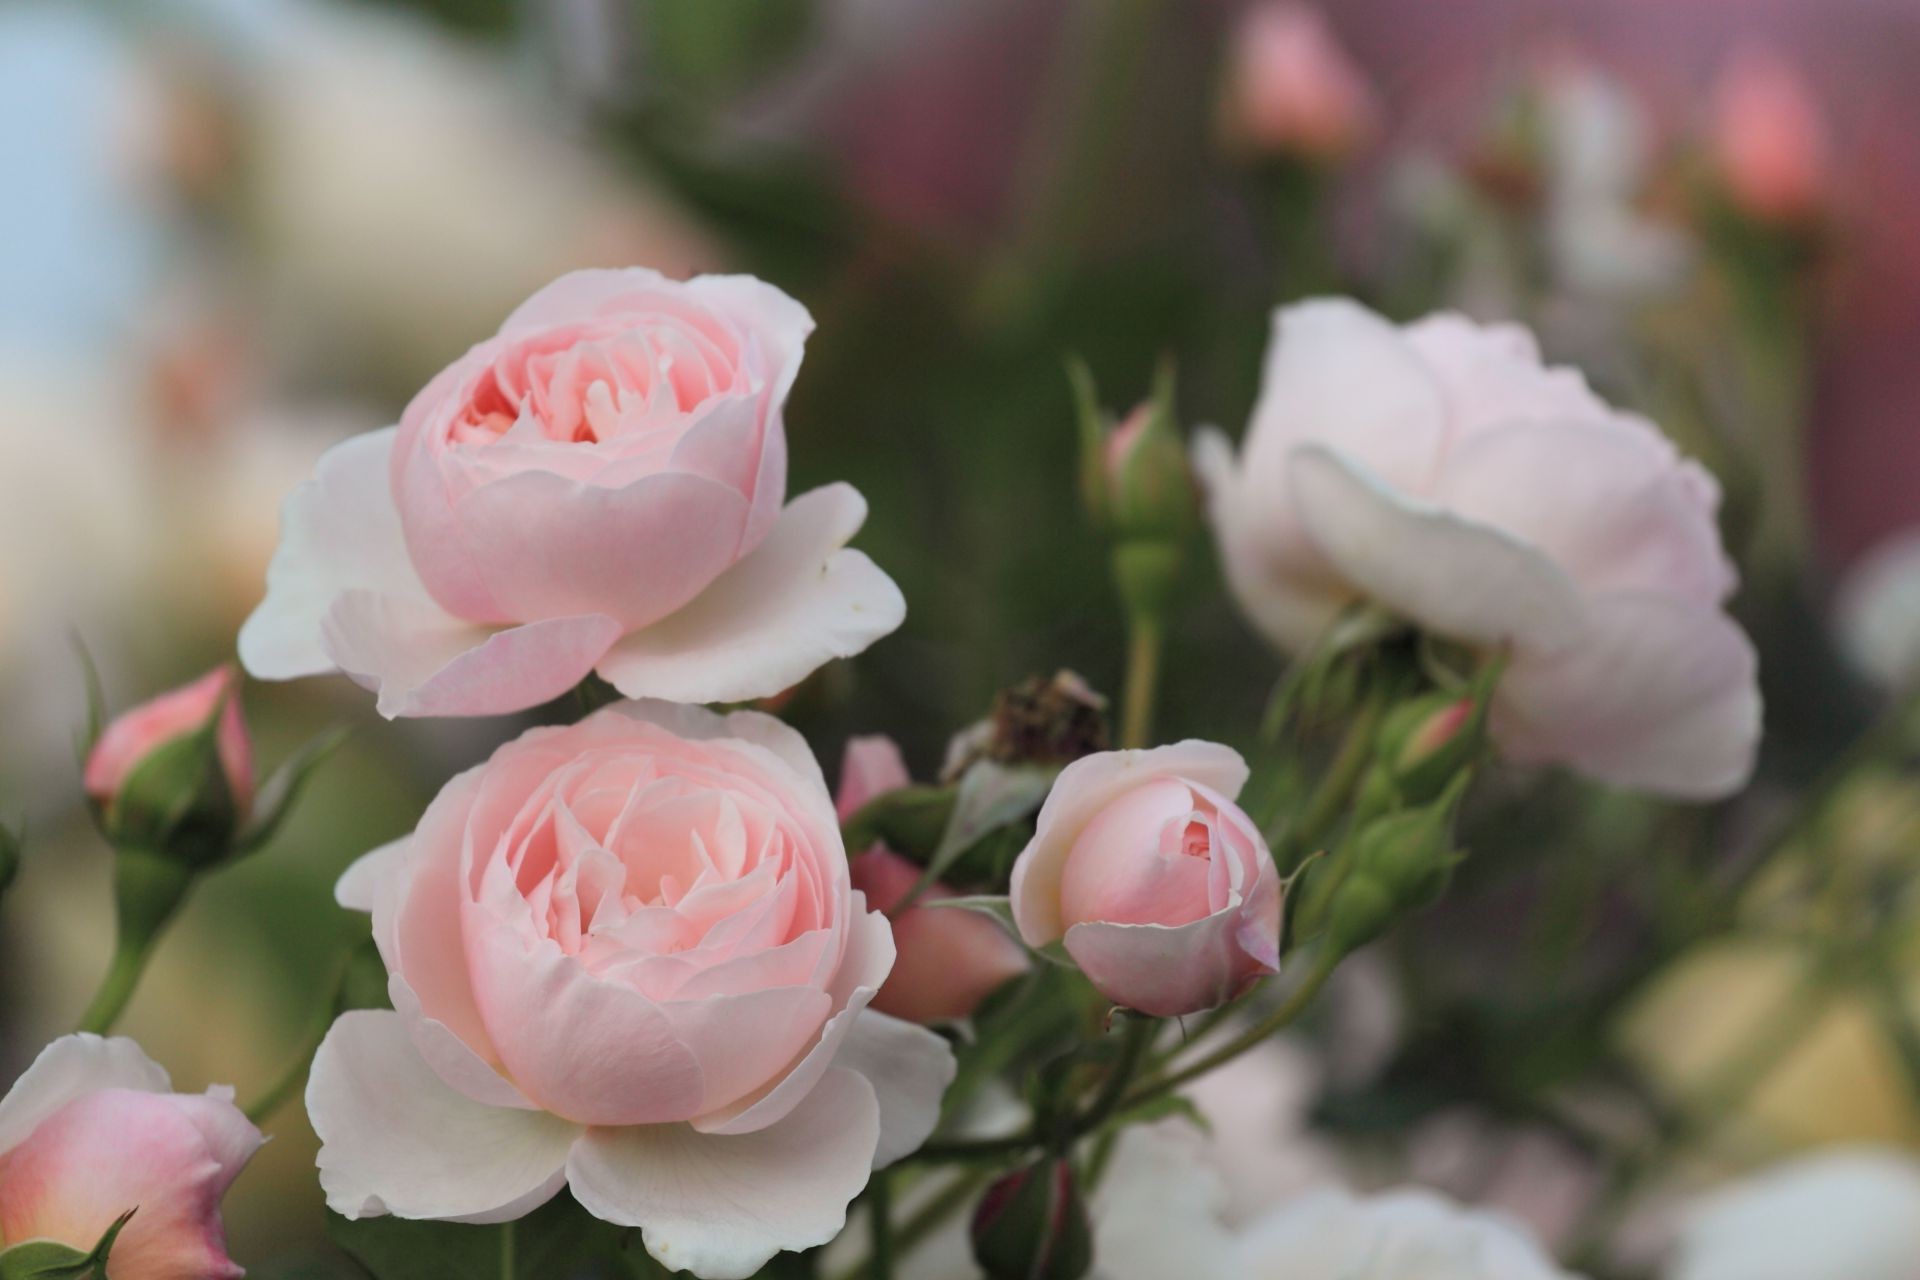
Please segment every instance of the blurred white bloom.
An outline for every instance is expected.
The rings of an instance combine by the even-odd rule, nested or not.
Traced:
[[[1566,1276],[1532,1239],[1500,1216],[1462,1209],[1439,1196],[1422,1190],[1404,1190],[1366,1198],[1330,1189],[1300,1197],[1249,1229],[1239,1244],[1237,1265],[1226,1273],[1240,1280],[1563,1280]]]
[[[1407,1141],[1407,1171],[1412,1180],[1508,1215],[1548,1243],[1566,1240],[1599,1190],[1599,1168],[1569,1141],[1544,1127],[1501,1124],[1480,1113],[1461,1108],[1440,1112],[1414,1129]]]
[[[1185,1091],[1207,1124],[1207,1131],[1193,1135],[1203,1148],[1203,1158],[1219,1188],[1219,1213],[1231,1224],[1243,1224],[1287,1197],[1340,1178],[1340,1167],[1335,1150],[1309,1132],[1307,1114],[1322,1090],[1324,1068],[1304,1046],[1286,1039],[1275,1039],[1193,1082]]]
[[[1920,1159],[1894,1150],[1863,1147],[1831,1150],[1789,1161],[1702,1199],[1682,1226],[1678,1250],[1667,1275],[1673,1280],[1911,1280],[1920,1270]]]
[[[1851,570],[1839,588],[1835,606],[1836,623],[1843,650],[1862,672],[1891,689],[1907,686],[1920,671],[1920,528],[1913,528],[1884,540]]]
[[[1690,262],[1690,244],[1676,229],[1646,217],[1636,206],[1646,184],[1651,156],[1648,122],[1638,102],[1626,87],[1584,63],[1557,63],[1544,74],[1541,105],[1545,136],[1541,152],[1546,184],[1546,235],[1555,275],[1564,289],[1598,298],[1624,299],[1662,290],[1675,284]]]
[[[389,377],[417,380],[484,335],[483,326],[549,280],[581,266],[644,263],[676,277],[718,266],[719,254],[702,232],[660,196],[619,178],[545,117],[532,95],[518,92],[506,65],[410,21],[368,10],[302,6],[263,56],[250,107],[249,209],[276,301],[294,340],[317,341],[326,357],[359,359]]]

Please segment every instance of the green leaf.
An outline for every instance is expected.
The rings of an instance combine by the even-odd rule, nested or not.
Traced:
[[[82,737],[77,744],[78,752],[83,763],[104,730],[107,722],[106,702],[102,684],[97,667],[81,636],[76,631],[72,637],[72,643],[81,664],[87,701],[87,718]]]
[[[251,819],[236,841],[235,850],[237,856],[243,856],[259,849],[275,835],[314,772],[351,734],[350,727],[337,726],[313,737],[279,767],[264,783],[257,794]]]
[[[71,1246],[48,1240],[29,1240],[0,1252],[0,1280],[107,1280],[106,1266],[112,1248],[123,1227],[137,1210],[129,1208],[106,1230],[91,1251],[84,1253]]]
[[[328,1212],[328,1236],[379,1280],[466,1280],[512,1276],[516,1280],[619,1280],[628,1273],[622,1255],[627,1230],[595,1219],[564,1192],[530,1214],[510,1224],[473,1225],[382,1217],[353,1220]]]
[[[901,910],[939,879],[972,848],[997,831],[1027,819],[1039,808],[1052,786],[1054,770],[1031,765],[1008,765],[982,760],[970,766],[960,780],[952,813],[939,843],[917,884],[894,910]]]

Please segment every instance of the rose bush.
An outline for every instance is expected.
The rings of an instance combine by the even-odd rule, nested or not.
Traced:
[[[1603,404],[1574,371],[1544,367],[1527,332],[1442,314],[1399,328],[1351,301],[1322,299],[1279,311],[1258,404],[1238,457],[1218,431],[1202,435],[1195,450],[1230,586],[1257,629],[1288,654],[1307,651],[1348,605],[1369,601],[1433,633],[1475,646],[1512,645],[1511,661],[1492,701],[1490,731],[1501,752],[1519,762],[1566,765],[1605,782],[1690,798],[1718,797],[1740,788],[1751,772],[1761,722],[1753,647],[1722,607],[1737,583],[1714,520],[1720,491],[1707,471],[1681,457],[1651,423]]]
[[[1073,762],[1060,773],[1038,816],[1035,834],[1014,865],[1011,884],[1012,909],[1022,937],[1035,948],[1060,940],[1100,993],[1119,1004],[1151,1015],[1176,1016],[1220,1005],[1277,968],[1282,889],[1272,858],[1254,823],[1233,802],[1249,775],[1243,759],[1227,746],[1188,740],[1162,748],[1101,753]]]
[[[379,1214],[476,1222],[512,1220],[567,1186],[596,1217],[639,1228],[660,1262],[707,1277],[749,1276],[775,1252],[829,1241],[873,1168],[913,1150],[931,1130],[954,1063],[941,1038],[867,1008],[895,961],[888,923],[852,887],[831,799],[804,739],[770,716],[643,703],[613,705],[570,727],[531,730],[446,786],[410,837],[366,856],[340,882],[340,901],[371,912],[395,1010],[347,1013],[332,1028],[315,1062],[307,1096],[329,1205],[349,1217]]]
[[[134,1211],[111,1246],[108,1272],[112,1280],[234,1280],[245,1273],[227,1255],[219,1205],[229,1186],[265,1139],[232,1103],[232,1090],[215,1086],[202,1095],[174,1094],[166,1072],[128,1039],[75,1034],[49,1044],[0,1102],[0,1250],[32,1240],[51,1241],[88,1254],[121,1216]]]
[[[266,597],[240,633],[240,656],[253,675],[276,680],[339,670],[377,692],[385,716],[496,714],[553,699],[596,671],[626,694],[696,702],[741,700],[780,692],[831,658],[854,654],[899,625],[905,606],[894,584],[861,553],[842,549],[865,519],[864,500],[845,484],[816,489],[787,504],[783,410],[812,323],[804,308],[776,288],[749,277],[704,276],[683,283],[639,268],[571,273],[541,291],[413,398],[398,427],[346,440],[322,458],[315,477],[288,497]]]

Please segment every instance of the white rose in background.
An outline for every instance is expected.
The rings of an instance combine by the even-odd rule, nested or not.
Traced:
[[[1571,1280],[1530,1237],[1498,1215],[1464,1209],[1430,1192],[1413,1188],[1365,1198],[1330,1188],[1303,1195],[1247,1230],[1239,1242],[1235,1280]]]
[[[1368,600],[1437,635],[1475,646],[1512,645],[1512,659],[1493,701],[1490,730],[1501,752],[1520,763],[1567,765],[1600,781],[1688,798],[1718,797],[1739,788],[1750,774],[1761,722],[1754,652],[1723,606],[1737,583],[1715,525],[1718,485],[1643,419],[1607,407],[1573,371],[1544,367],[1526,331],[1440,315],[1400,328],[1348,300],[1321,300],[1279,311],[1258,404],[1238,458],[1219,432],[1202,434],[1195,451],[1230,586],[1257,628],[1288,654],[1306,651],[1348,605]]]
[[[498,333],[444,371],[409,404],[398,427],[351,438],[322,457],[316,476],[288,497],[265,600],[241,630],[240,656],[256,677],[282,679],[340,670],[377,692],[385,716],[499,715],[556,698],[595,670],[625,694],[688,702],[737,701],[780,693],[832,658],[853,655],[900,624],[906,606],[893,582],[860,552],[842,549],[865,518],[865,501],[847,485],[825,485],[786,504],[785,404],[813,322],[793,298],[751,277],[702,277],[682,283],[640,268],[572,273],[517,308]]]
[[[407,385],[455,353],[477,318],[499,315],[542,283],[567,271],[606,262],[645,261],[681,277],[722,267],[725,258],[709,235],[661,192],[591,152],[517,67],[474,44],[450,40],[426,22],[365,6],[283,4],[257,26],[258,55],[234,74],[242,150],[240,212],[259,261],[278,335],[304,365],[336,379],[344,365]]]
[[[568,1186],[584,1208],[606,1221],[639,1228],[656,1259],[710,1280],[750,1276],[776,1253],[831,1241],[872,1170],[916,1149],[934,1127],[955,1060],[940,1037],[867,1008],[895,961],[889,924],[854,889],[826,782],[801,735],[768,715],[623,702],[567,727],[531,730],[444,787],[411,836],[366,856],[339,883],[342,903],[371,911],[394,1010],[350,1012],[335,1022],[315,1060],[306,1094],[328,1203],[340,1214],[483,1222],[515,1220]]]
[[[1672,1280],[1911,1280],[1920,1270],[1920,1159],[1890,1148],[1858,1147],[1824,1151],[1791,1160],[1713,1192],[1696,1203],[1682,1221],[1678,1245],[1666,1275]]]
[[[1835,622],[1842,648],[1857,668],[1890,690],[1908,687],[1920,673],[1920,530],[1908,530],[1884,540],[1863,558],[1843,579],[1835,600]]]

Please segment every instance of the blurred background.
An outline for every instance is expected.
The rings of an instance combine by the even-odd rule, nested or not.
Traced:
[[[1608,1126],[1678,1125],[1700,1176],[1802,1146],[1858,1138],[1920,1144],[1912,1018],[1920,975],[1903,888],[1920,856],[1920,801],[1903,738],[1862,769],[1838,769],[1920,658],[1920,203],[1920,0],[1347,0],[1329,5],[1132,0],[12,0],[0,16],[0,722],[0,816],[27,827],[26,873],[0,906],[0,1081],[71,1024],[109,954],[108,854],[83,820],[71,743],[84,714],[77,631],[123,706],[229,658],[235,629],[260,596],[281,498],[334,440],[391,423],[412,393],[552,276],[586,264],[758,273],[802,299],[819,322],[787,416],[795,490],[849,479],[873,506],[861,543],[908,596],[904,630],[797,691],[789,710],[830,765],[850,732],[891,732],[924,774],[1004,685],[1065,666],[1114,686],[1123,644],[1101,548],[1078,513],[1067,357],[1085,357],[1117,410],[1141,398],[1162,355],[1177,360],[1183,415],[1239,431],[1253,400],[1271,307],[1316,292],[1350,292],[1399,319],[1442,307],[1525,322],[1614,401],[1646,413],[1719,474],[1769,702],[1767,758],[1752,793],[1709,812],[1596,793],[1564,780],[1495,780],[1480,800],[1474,858],[1447,907],[1364,966],[1328,1029],[1269,1146],[1333,1140],[1381,1181],[1414,1176],[1512,1209],[1576,1252],[1613,1175]],[[310,1032],[338,957],[366,925],[332,906],[329,886],[351,857],[409,828],[440,782],[516,729],[506,722],[379,723],[359,689],[324,680],[247,688],[247,709],[268,767],[325,723],[359,726],[274,846],[199,891],[124,1025],[188,1087],[233,1081],[244,1098],[277,1076]],[[1230,609],[1208,551],[1196,546],[1162,700],[1162,734],[1250,742],[1279,665]],[[294,1107],[227,1204],[234,1256],[266,1276],[327,1275],[311,1133]],[[1819,990],[1818,1011],[1730,1092],[1723,1058],[1836,942],[1885,941],[1886,971]],[[1781,796],[1819,794],[1821,857],[1741,874],[1781,832]],[[1635,1231],[1658,1235],[1660,1196],[1604,1204],[1608,1265],[1633,1270]],[[1572,1093],[1589,1125],[1542,1117],[1538,1098]]]

